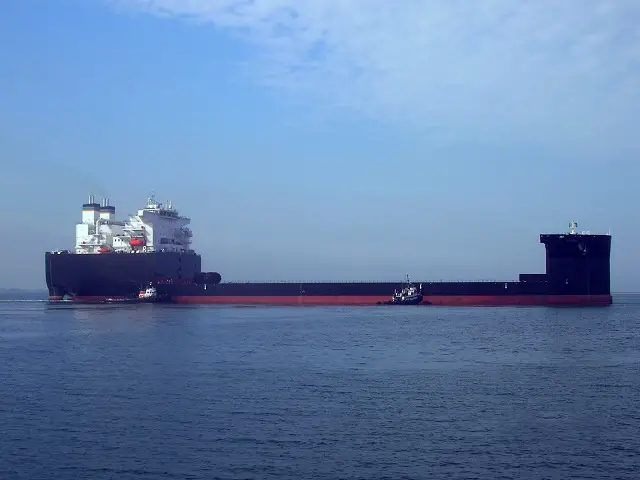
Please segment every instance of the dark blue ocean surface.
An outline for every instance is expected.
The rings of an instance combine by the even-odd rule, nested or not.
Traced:
[[[467,479],[638,479],[640,472],[640,297],[618,295],[610,308],[453,308],[431,307],[320,308],[266,308],[138,306],[52,306],[37,302],[0,302],[0,479],[292,479]]]

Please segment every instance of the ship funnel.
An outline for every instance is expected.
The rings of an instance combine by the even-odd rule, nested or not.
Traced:
[[[115,221],[115,208],[109,204],[109,197],[103,197],[103,204],[100,208],[100,218],[106,220],[111,221]]]
[[[95,202],[95,198],[93,194],[89,194],[89,203],[83,204],[82,217],[82,223],[89,224],[93,225],[99,217],[99,205]]]

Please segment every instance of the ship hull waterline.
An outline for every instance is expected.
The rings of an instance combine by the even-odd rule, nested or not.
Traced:
[[[389,300],[388,296],[226,296],[221,295],[201,296],[187,295],[183,296],[177,295],[159,303],[202,305],[305,306],[386,306],[381,304]],[[486,306],[490,307],[509,306],[607,306],[612,304],[612,295],[507,295],[503,296],[495,295],[434,295],[425,297],[420,305],[437,306]],[[67,298],[66,302],[81,303],[103,303],[115,297],[91,296],[73,296]],[[64,301],[62,297],[52,297],[48,298],[52,302]]]

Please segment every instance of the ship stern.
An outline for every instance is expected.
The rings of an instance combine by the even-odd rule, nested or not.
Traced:
[[[65,289],[62,285],[58,285],[53,281],[54,277],[53,266],[53,262],[52,255],[59,255],[59,253],[53,252],[45,252],[45,274],[46,284],[48,291],[49,301],[62,301],[67,293]]]

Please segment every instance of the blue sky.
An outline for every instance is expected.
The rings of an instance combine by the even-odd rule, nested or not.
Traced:
[[[498,0],[484,2],[408,0],[398,3],[384,1],[180,0],[23,0],[0,2],[0,157],[0,208],[4,220],[2,286],[43,287],[43,251],[71,247],[81,204],[90,193],[110,196],[121,215],[135,211],[152,190],[191,216],[195,247],[202,253],[205,268],[219,270],[225,279],[340,280],[399,279],[406,273],[425,279],[515,279],[520,272],[542,272],[545,250],[538,242],[538,233],[564,231],[572,218],[593,232],[613,231],[612,281],[616,290],[640,290],[636,269],[640,231],[637,221],[640,146],[637,137],[637,113],[640,102],[640,1]]]

